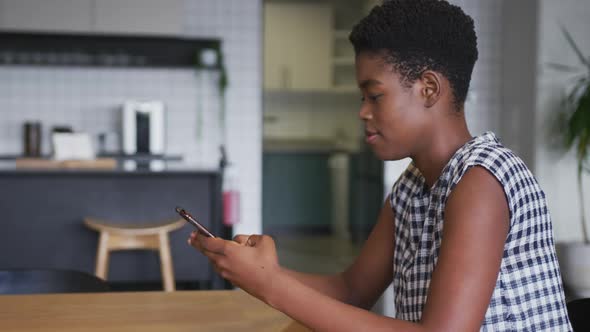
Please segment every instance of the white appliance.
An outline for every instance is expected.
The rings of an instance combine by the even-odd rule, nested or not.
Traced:
[[[136,154],[165,154],[165,130],[164,103],[160,101],[149,101],[145,102],[135,101],[128,101],[124,103],[122,111],[122,134],[123,138],[122,143],[123,153],[131,155]]]

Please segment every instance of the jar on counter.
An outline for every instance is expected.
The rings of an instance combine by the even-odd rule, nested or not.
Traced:
[[[41,157],[41,122],[25,122],[23,125],[23,155],[26,157]]]

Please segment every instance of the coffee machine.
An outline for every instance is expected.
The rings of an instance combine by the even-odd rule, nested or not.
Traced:
[[[144,102],[136,101],[128,101],[123,104],[122,115],[122,134],[123,138],[122,142],[123,154],[132,155],[140,154],[145,155],[163,155],[165,152],[165,129],[164,104],[160,101],[148,101]]]

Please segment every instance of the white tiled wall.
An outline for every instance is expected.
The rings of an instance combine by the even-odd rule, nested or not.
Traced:
[[[547,63],[557,63],[573,66],[580,68],[579,74],[583,73],[582,67],[576,55],[567,42],[559,27],[564,26],[569,31],[584,55],[590,56],[590,39],[587,34],[590,29],[590,22],[587,18],[590,14],[590,2],[586,0],[576,0],[560,1],[540,0],[538,53],[537,66],[539,73],[537,77],[536,124],[536,160],[538,180],[545,191],[552,218],[556,241],[582,241],[580,203],[585,205],[586,221],[590,220],[589,212],[590,200],[590,178],[586,172],[583,179],[585,201],[581,202],[578,195],[577,174],[577,165],[574,151],[567,153],[555,148],[558,137],[550,135],[548,130],[559,107],[560,100],[571,87],[574,81],[573,76],[550,68]]]
[[[223,38],[223,48],[229,75],[229,87],[227,93],[227,126],[226,139],[230,161],[235,163],[238,169],[241,194],[241,223],[234,227],[234,233],[258,233],[262,232],[261,209],[261,186],[262,114],[261,97],[262,75],[262,37],[262,0],[186,0],[186,18],[184,30],[190,36],[210,36]]]
[[[497,131],[500,122],[499,115],[501,104],[500,92],[501,54],[501,1],[471,0],[451,0],[450,2],[460,7],[474,19],[478,43],[479,56],[474,68],[468,96],[465,107],[467,121],[472,134],[476,135],[489,130]]]
[[[183,154],[187,161],[199,167],[217,167],[219,155],[218,146],[225,140],[230,159],[238,167],[242,192],[242,223],[236,227],[236,232],[255,233],[261,232],[261,134],[262,130],[261,93],[261,0],[184,0],[182,29],[185,36],[221,37],[229,78],[226,108],[227,130],[225,136],[219,131],[220,108],[216,85],[217,75],[210,72],[197,72],[190,70],[139,69],[39,67],[0,67],[0,154],[21,153],[21,124],[28,120],[41,120],[45,130],[54,125],[71,125],[74,129],[94,134],[105,131],[118,133],[118,109],[123,101],[129,99],[159,99],[164,101],[167,107],[167,139],[168,153]],[[48,153],[47,135],[43,146]]]
[[[51,127],[59,125],[67,125],[78,131],[88,132],[94,136],[102,132],[120,133],[120,107],[125,100],[161,100],[165,102],[167,110],[167,140],[168,152],[172,154],[182,154],[193,164],[204,167],[215,165],[216,153],[212,153],[208,147],[214,142],[202,139],[207,132],[199,136],[199,127],[206,131],[218,125],[209,118],[208,114],[215,111],[216,103],[214,75],[209,72],[197,72],[185,69],[128,69],[65,67],[0,67],[0,101],[2,116],[0,123],[0,153],[10,153],[19,154],[22,150],[22,122],[27,121],[40,121],[44,129],[43,152],[49,153],[49,132]],[[200,117],[208,122],[198,123]],[[215,135],[209,135],[212,139],[219,140]],[[210,108],[204,110],[203,104]]]

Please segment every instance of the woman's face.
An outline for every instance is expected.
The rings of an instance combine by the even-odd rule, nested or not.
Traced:
[[[380,160],[397,160],[410,157],[422,148],[430,127],[432,120],[422,98],[423,84],[418,80],[409,86],[403,85],[398,75],[390,64],[385,63],[381,55],[365,52],[356,56],[356,74],[357,82],[362,94],[362,102],[359,114],[360,119],[364,122],[365,132],[365,140]]]

